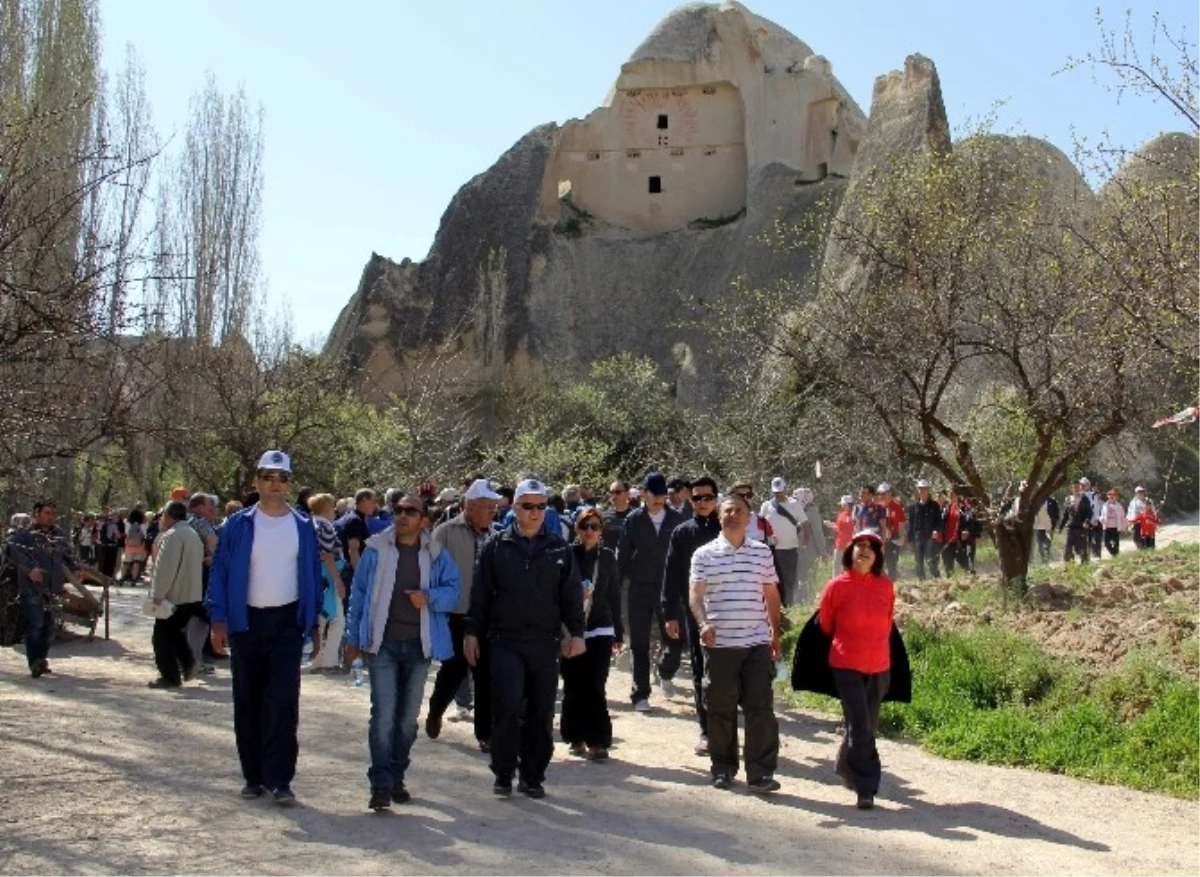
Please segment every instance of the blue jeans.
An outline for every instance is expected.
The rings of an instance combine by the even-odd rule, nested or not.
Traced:
[[[418,717],[430,662],[425,656],[419,638],[384,642],[370,662],[371,712],[368,736],[371,764],[368,774],[371,790],[389,791],[403,783],[406,771],[410,763],[410,752],[418,732]]]
[[[26,625],[26,654],[29,668],[33,670],[38,663],[48,657],[49,646],[53,637],[55,622],[54,613],[47,607],[44,591],[24,588],[19,591],[20,600]]]

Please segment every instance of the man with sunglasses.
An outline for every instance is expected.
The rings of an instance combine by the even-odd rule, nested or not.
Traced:
[[[519,791],[534,799],[544,797],[543,781],[553,750],[552,729],[558,683],[560,654],[569,659],[585,653],[583,596],[580,578],[571,548],[556,531],[545,526],[548,489],[535,478],[520,481],[514,495],[515,521],[484,544],[475,572],[463,650],[469,665],[477,666],[483,646],[487,648],[491,671],[493,722],[491,742],[491,768],[495,776],[493,791],[498,796],[511,796],[513,773],[520,771]],[[569,639],[565,649],[560,645],[564,625]]]
[[[694,752],[701,756],[708,756],[707,711],[704,699],[704,654],[699,635],[699,626],[691,614],[689,603],[689,578],[692,558],[696,550],[716,538],[722,530],[717,510],[717,483],[711,478],[703,475],[691,484],[691,501],[693,517],[681,524],[672,532],[668,549],[661,598],[661,607],[666,636],[678,642],[685,637],[690,650],[696,715],[700,728],[700,736]]]
[[[402,496],[392,508],[393,524],[367,540],[361,561],[354,575],[347,627],[346,661],[352,661],[365,651],[370,662],[371,710],[368,737],[371,764],[368,774],[370,786],[369,809],[380,811],[411,799],[404,782],[418,728],[418,716],[431,659],[447,661],[455,656],[447,614],[456,608],[460,594],[460,576],[451,555],[424,530],[429,514],[425,501],[416,493]]]
[[[629,485],[625,481],[617,480],[612,482],[608,491],[610,500],[610,508],[602,513],[603,524],[602,537],[603,546],[614,552],[618,551],[625,520],[631,511]]]
[[[291,463],[284,451],[270,450],[259,459],[255,480],[258,502],[230,516],[224,524],[212,564],[207,598],[213,648],[219,652],[232,645],[234,728],[245,785],[240,795],[246,799],[260,798],[267,789],[280,806],[291,806],[296,800],[290,787],[297,761],[300,682],[299,668],[305,632],[312,631],[314,657],[321,647],[317,624],[323,589],[319,548],[312,522],[298,514],[288,503]]]

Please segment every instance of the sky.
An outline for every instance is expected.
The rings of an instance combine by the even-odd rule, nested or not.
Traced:
[[[264,192],[260,251],[270,302],[289,308],[298,340],[320,342],[350,297],[373,250],[394,260],[424,258],[453,194],[536,125],[583,117],[600,104],[635,46],[678,4],[667,0],[503,0],[439,0],[348,0],[340,5],[310,0],[100,0],[105,67],[116,72],[131,45],[146,70],[146,84],[159,136],[177,143],[186,124],[189,98],[200,90],[209,70],[226,93],[241,88],[264,109]],[[1050,0],[989,3],[954,0],[846,0],[820,5],[800,0],[757,0],[746,7],[789,30],[833,64],[833,72],[867,113],[875,77],[902,67],[907,54],[922,53],[936,62],[952,129],[965,130],[998,107],[997,130],[1045,137],[1070,155],[1074,136],[1094,138],[1106,130],[1118,145],[1133,147],[1179,124],[1164,106],[1127,98],[1118,104],[1087,69],[1060,72],[1068,60],[1099,48],[1098,6],[1109,27],[1123,30],[1126,7],[1136,7],[1135,32],[1148,37],[1152,9],[1195,41],[1199,14],[1194,0]]]

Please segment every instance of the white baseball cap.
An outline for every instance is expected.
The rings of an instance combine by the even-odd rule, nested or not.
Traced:
[[[1138,486],[1136,487],[1135,488],[1135,493],[1141,492],[1145,492],[1147,490],[1142,486]]]
[[[854,505],[854,500],[853,496],[849,494],[844,494],[840,499],[840,504],[849,505]]]
[[[463,497],[467,501],[479,499],[483,499],[497,501],[501,499],[501,496],[493,490],[487,480],[481,478],[472,482]]]
[[[258,463],[257,470],[273,470],[291,473],[291,464],[288,455],[280,450],[269,450],[263,454]]]
[[[452,487],[446,487],[438,495],[436,499],[437,502],[457,502],[459,498],[458,491]]]
[[[781,493],[786,491],[787,487],[786,481],[783,477],[777,476],[771,480],[771,491],[774,493]]]
[[[518,500],[527,495],[534,495],[547,496],[549,492],[545,485],[537,479],[525,479],[518,484],[514,493],[514,501]]]
[[[1088,487],[1092,484],[1089,479],[1085,477],[1081,477],[1078,483],[1082,486]]]
[[[920,479],[917,483],[917,488],[929,488],[930,484],[928,480],[924,479]]]
[[[877,492],[880,493],[891,493],[891,484],[887,482],[883,482],[878,485]]]

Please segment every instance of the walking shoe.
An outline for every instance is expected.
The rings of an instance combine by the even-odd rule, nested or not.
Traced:
[[[588,758],[593,761],[604,761],[608,759],[609,755],[608,747],[593,747],[588,750],[587,755]]]
[[[860,794],[857,796],[856,807],[860,810],[871,810],[874,806],[874,795]]]
[[[777,791],[781,788],[780,783],[774,779],[772,775],[768,774],[748,783],[748,787],[751,791],[762,794],[771,793]]]
[[[701,734],[697,743],[694,749],[694,753],[698,756],[705,757],[709,755],[709,747],[707,735]]]
[[[491,751],[490,741],[478,741],[478,747],[481,752],[486,753],[490,753]]]
[[[634,711],[642,713],[648,713],[651,709],[651,707],[648,699],[643,698],[634,703]]]
[[[179,688],[181,684],[169,682],[163,678],[160,677],[147,683],[147,687],[153,689],[172,689]]]
[[[242,799],[249,800],[260,798],[263,794],[264,790],[261,784],[250,783],[246,783],[239,794]]]
[[[729,790],[732,786],[732,778],[729,774],[723,773],[718,773],[713,776],[711,783],[712,787],[719,790]]]
[[[442,728],[442,717],[429,714],[426,719],[425,726],[426,733],[430,739],[438,739]]]
[[[583,757],[587,755],[587,747],[582,742],[570,744],[569,753],[574,756]]]
[[[44,675],[53,673],[52,672],[46,659],[40,659],[31,669],[31,674],[32,678],[38,678]]]
[[[530,798],[537,799],[545,798],[545,790],[541,783],[527,783],[524,779],[518,781],[518,791]]]
[[[494,795],[505,797],[511,796],[512,792],[512,783],[511,778],[496,778],[493,784],[492,790]]]
[[[411,795],[407,790],[403,782],[394,785],[391,791],[391,799],[394,803],[401,804],[408,803],[411,799]]]
[[[450,720],[456,722],[469,721],[472,717],[472,711],[470,707],[457,706],[454,714]]]
[[[272,793],[275,803],[282,807],[290,807],[296,804],[297,800],[295,795],[289,787],[285,785],[274,789]]]
[[[195,662],[193,665],[185,670],[182,675],[183,681],[188,682],[195,680],[199,674],[201,665]]]
[[[369,809],[377,812],[391,808],[392,802],[392,795],[385,790],[372,790],[368,806]]]
[[[660,689],[664,698],[671,699],[675,697],[677,693],[676,687],[672,679],[662,679],[660,682]]]

